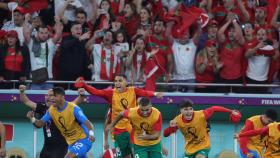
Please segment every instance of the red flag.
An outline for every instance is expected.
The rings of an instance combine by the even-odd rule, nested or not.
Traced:
[[[20,11],[20,12],[24,14],[28,13],[32,13],[48,7],[48,0],[16,0],[17,4],[18,2],[18,7],[16,9]]]

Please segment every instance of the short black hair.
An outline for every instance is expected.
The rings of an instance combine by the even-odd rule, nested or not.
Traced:
[[[265,114],[266,116],[274,121],[276,121],[278,117],[277,111],[273,109],[269,109],[267,110],[266,110]]]
[[[189,99],[183,99],[178,105],[180,109],[189,107],[193,107],[193,102]]]
[[[126,79],[127,81],[127,76],[124,74],[115,74],[115,77],[122,77]]]
[[[151,104],[151,102],[149,98],[147,97],[142,97],[141,99],[140,97],[139,104],[139,105],[143,106],[147,106]]]
[[[60,87],[54,87],[53,90],[55,97],[57,95],[61,95],[65,96],[65,92],[64,88]]]
[[[78,8],[75,12],[76,17],[78,14],[84,14],[87,19],[87,14],[84,9],[80,8]]]
[[[72,22],[71,23],[71,27],[69,28],[71,28],[75,25],[81,25],[81,26],[83,25],[77,22],[78,21],[74,21]]]

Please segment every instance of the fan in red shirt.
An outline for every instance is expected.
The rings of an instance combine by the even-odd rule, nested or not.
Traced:
[[[232,19],[230,20],[229,20],[222,26],[218,32],[218,38],[220,45],[218,46],[221,46],[219,52],[220,61],[223,63],[223,67],[221,68],[220,73],[219,83],[242,83],[242,62],[244,57],[243,48],[242,48],[245,41],[245,40],[242,34],[242,31],[236,19]],[[221,88],[221,92],[229,92],[229,89],[225,88]],[[233,89],[233,91],[238,92],[238,89]],[[227,34],[226,36],[224,32],[227,30]]]
[[[165,30],[165,25],[163,20],[157,19],[156,18],[153,28],[153,34],[151,35],[146,38],[147,46],[147,51],[152,52],[150,51],[159,49],[158,50],[153,56],[150,56],[146,64],[146,66],[144,72],[146,76],[146,85],[145,89],[148,90],[153,90],[157,89],[155,84],[156,80],[157,79],[163,75],[165,75],[167,83],[169,81],[171,76],[169,75],[171,74],[173,65],[172,52],[169,42],[164,34]]]

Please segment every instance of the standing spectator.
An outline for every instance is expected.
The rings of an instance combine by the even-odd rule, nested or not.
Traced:
[[[217,41],[209,40],[206,43],[206,47],[199,52],[196,58],[196,82],[201,83],[214,83],[216,74],[218,73],[220,69],[223,65],[222,63],[218,61],[218,46],[216,42]],[[215,92],[215,88],[211,87],[203,86],[197,86],[196,91],[197,92],[203,92],[208,93]]]
[[[197,23],[198,28],[197,31],[191,39],[189,30],[186,30],[184,35],[178,38],[180,39],[175,39],[173,43],[172,48],[174,59],[174,70],[173,75],[172,82],[177,83],[195,83],[195,56],[198,42],[201,32],[201,23],[200,18]],[[181,92],[194,92],[194,87],[192,86],[179,86],[178,89]]]
[[[108,29],[110,25],[110,22],[113,20],[114,16],[113,16],[111,4],[109,0],[103,0],[100,3],[99,8],[97,8],[96,12],[95,10],[96,18],[94,26],[94,30],[97,30]]]
[[[74,21],[82,25],[82,29],[83,33],[85,33],[89,31],[92,31],[93,29],[92,24],[91,26],[90,22],[87,22],[87,13],[81,8],[76,10],[75,13],[75,21],[70,20],[65,16],[64,15],[66,9],[69,4],[70,6],[71,0],[68,0],[64,2],[64,6],[63,7],[60,11],[59,16],[62,21],[64,25],[64,32],[70,32],[70,29]]]
[[[89,61],[85,46],[86,42],[86,41],[90,36],[90,32],[89,32],[82,34],[82,26],[79,22],[74,22],[71,27],[71,34],[63,38],[61,44],[61,51],[59,59],[58,72],[59,70],[58,78],[59,80],[68,81],[74,80],[80,76],[86,77],[86,75],[89,70],[90,61]],[[73,64],[73,60],[75,60],[75,64]]]
[[[145,71],[146,81],[146,85],[145,89],[149,90],[153,90],[157,89],[155,84],[156,80],[163,76],[165,76],[165,81],[167,82],[171,79],[171,75],[173,67],[173,56],[171,47],[169,41],[165,35],[165,25],[164,21],[160,19],[156,19],[154,23],[153,32],[151,35],[146,38],[147,46],[146,48],[149,53],[153,50],[158,50],[159,51],[152,56],[150,56],[147,64],[144,71]]]
[[[279,45],[277,41],[273,42],[267,39],[268,34],[266,29],[262,28],[261,28],[257,30],[256,38],[256,42],[252,45],[247,47],[246,50],[245,56],[248,60],[248,64],[246,72],[246,77],[247,83],[256,84],[263,84],[268,83],[269,77],[269,73],[272,61],[273,60],[277,60],[279,56]],[[248,92],[251,93],[267,93],[267,88],[265,87],[248,87]]]
[[[113,41],[113,34],[111,31],[107,30],[106,32],[105,30],[105,34],[103,37],[103,43],[101,44],[93,44],[94,40],[99,37],[98,36],[99,32],[95,32],[94,36],[88,41],[86,46],[88,50],[92,51],[93,61],[93,71],[92,80],[97,81],[113,81],[115,75],[117,71],[116,66],[117,68],[117,58],[118,60],[117,53],[118,53],[112,43]]]
[[[266,29],[268,34],[268,38],[276,38],[276,36],[273,26],[269,23],[268,23],[266,19],[267,19],[267,7],[263,7],[263,6],[261,7],[257,7],[255,11],[255,22],[254,26],[255,30],[258,30],[260,28],[264,28]]]
[[[219,53],[220,59],[223,64],[223,66],[220,71],[219,76],[218,82],[221,83],[242,83],[242,63],[244,58],[243,45],[245,42],[245,40],[242,34],[242,31],[236,19],[230,19],[222,26],[218,32],[218,38],[221,48],[220,46],[220,51]],[[227,92],[227,93],[231,90],[226,88],[222,87],[221,92]],[[234,92],[238,92],[238,89],[233,89]],[[227,35],[223,34],[227,29]]]
[[[137,82],[143,82],[144,80],[144,68],[146,64],[147,58],[147,53],[145,49],[146,44],[144,39],[143,36],[139,36],[136,38],[135,45],[136,46],[132,47],[132,48],[128,55],[127,65],[129,69],[129,73],[128,78],[131,78],[131,81],[132,83]]]
[[[24,19],[26,20],[24,27],[24,35],[25,41],[28,46],[30,53],[31,71],[33,71],[41,69],[46,69],[47,73],[46,71],[49,80],[52,80],[53,76],[52,71],[52,63],[53,57],[55,53],[56,47],[55,43],[56,44],[61,37],[63,27],[57,18],[54,28],[55,32],[55,34],[52,39],[50,36],[49,31],[47,26],[43,25],[39,26],[38,31],[38,35],[37,33],[36,37],[31,37],[31,29],[33,28],[29,28],[28,19]],[[31,89],[37,89],[35,90],[42,89],[46,90],[53,87],[53,84],[47,83],[46,84],[43,80],[43,83],[32,83],[31,85]],[[33,81],[36,80],[34,79],[40,76],[32,76]]]
[[[20,42],[19,41],[17,32],[14,30],[12,30],[7,32],[7,44],[0,46],[0,79],[1,81],[8,80],[19,80],[19,82],[25,82],[29,75],[30,69],[30,64],[29,51],[27,47],[25,46],[20,46]],[[7,83],[3,83],[2,85],[1,83],[1,88],[13,88],[13,84]]]
[[[18,10],[14,10],[13,13],[13,22],[12,20],[10,21],[5,22],[2,28],[3,30],[8,31],[13,30],[17,31],[19,39],[21,45],[23,45],[24,41],[23,30],[24,18],[24,14],[22,13]]]

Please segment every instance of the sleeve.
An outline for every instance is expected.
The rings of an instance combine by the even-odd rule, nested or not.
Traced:
[[[239,135],[240,139],[242,137],[249,137],[259,135],[268,135],[269,131],[269,129],[267,126],[259,129],[246,131],[247,132],[243,132],[240,134]]]
[[[246,155],[247,155],[248,151],[247,147],[248,139],[247,137],[241,137],[239,140],[240,148],[243,154]],[[254,129],[254,125],[253,124],[250,120],[246,120],[244,128],[241,130],[241,133],[247,131],[252,130]]]
[[[128,109],[124,111],[123,116],[123,117],[128,118],[129,116],[129,109]]]
[[[84,114],[80,108],[81,107],[75,106],[74,109],[74,115],[76,119],[77,119],[79,123],[83,123],[82,124],[86,122],[86,120],[88,120],[86,116]]]
[[[148,91],[138,88],[134,88],[135,93],[138,98],[139,96],[142,97],[153,97],[154,96],[154,92],[152,91]]]
[[[211,116],[215,113],[213,112],[222,112],[231,113],[232,111],[232,110],[219,106],[213,106],[209,108],[208,108],[204,110],[203,110],[206,120],[207,120],[211,117],[213,117]]]
[[[50,121],[51,119],[51,117],[48,110],[43,117],[42,116],[41,121],[46,122]]]
[[[106,100],[110,100],[111,97],[112,99],[113,93],[113,89],[99,90],[91,86],[87,85],[84,86],[84,87],[87,92],[93,95],[94,95],[105,98]]]
[[[165,129],[164,132],[164,137],[168,137],[170,134],[175,133],[178,129],[178,127],[169,127]]]
[[[162,128],[162,116],[160,113],[158,120],[157,121],[153,126],[153,130],[158,131],[160,132]]]

